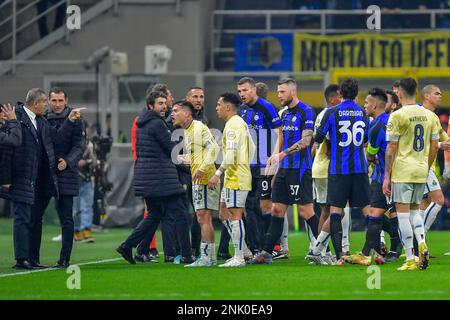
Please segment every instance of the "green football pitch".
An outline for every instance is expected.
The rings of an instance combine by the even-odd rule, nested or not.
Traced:
[[[381,266],[379,269],[350,265],[340,267],[332,266],[310,266],[304,258],[307,250],[307,236],[303,233],[290,235],[289,242],[291,257],[287,260],[278,260],[272,265],[247,266],[242,268],[224,269],[217,267],[202,269],[187,269],[182,266],[164,263],[162,257],[159,264],[142,264],[130,265],[115,252],[115,248],[130,233],[129,229],[110,229],[95,235],[96,244],[74,244],[72,263],[79,265],[79,279],[80,289],[69,289],[74,275],[68,273],[64,270],[48,270],[36,272],[18,272],[11,268],[14,262],[13,258],[12,225],[11,220],[0,220],[0,299],[122,299],[175,300],[193,299],[208,300],[240,299],[261,300],[290,299],[450,299],[450,257],[443,254],[450,251],[450,232],[429,232],[428,243],[432,253],[436,258],[431,260],[429,270],[401,272],[395,270],[401,265],[401,261]],[[45,265],[53,265],[58,258],[60,244],[51,242],[51,237],[59,233],[59,228],[55,226],[44,226],[41,261]],[[362,247],[364,233],[354,231],[351,235],[351,250],[356,251]],[[161,241],[159,236],[158,241],[161,248]]]

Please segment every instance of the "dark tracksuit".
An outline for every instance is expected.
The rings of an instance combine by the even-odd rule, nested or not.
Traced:
[[[161,220],[166,219],[173,219],[183,257],[190,258],[191,252],[189,234],[189,225],[186,213],[186,209],[182,196],[185,192],[179,180],[176,168],[171,158],[171,153],[174,146],[167,123],[155,112],[146,108],[141,113],[137,121],[137,140],[136,145],[137,159],[135,163],[134,180],[135,195],[144,197],[148,210],[148,216],[141,221],[126,240],[123,245],[128,248],[139,246],[138,253],[145,254],[149,249],[149,244]]]

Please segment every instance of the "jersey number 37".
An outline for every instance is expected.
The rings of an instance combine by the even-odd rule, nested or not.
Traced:
[[[362,121],[356,121],[351,128],[352,123],[348,120],[344,121],[339,121],[339,125],[340,127],[339,131],[342,135],[343,141],[340,141],[339,144],[340,147],[346,147],[353,143],[357,148],[363,144],[366,124]]]

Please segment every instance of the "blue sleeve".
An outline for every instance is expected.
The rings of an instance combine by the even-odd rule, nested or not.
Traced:
[[[373,126],[373,127],[369,129],[368,138],[369,143],[371,146],[376,148],[380,147],[379,142],[379,126]]]
[[[315,115],[313,109],[306,109],[305,112],[305,123],[304,130],[313,130],[314,132]]]
[[[269,128],[273,129],[281,127],[282,123],[277,111],[275,107],[270,103],[266,106],[266,110],[268,111],[268,115],[267,119],[268,125]]]

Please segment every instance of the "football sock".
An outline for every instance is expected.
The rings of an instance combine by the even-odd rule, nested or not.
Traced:
[[[209,249],[209,253],[208,253],[212,260],[216,260],[217,258],[216,256],[215,243],[210,243],[209,246],[208,251]]]
[[[407,259],[407,260],[411,260],[414,259],[413,246],[413,230],[410,221],[410,212],[397,212],[398,217],[399,235],[404,247]]]
[[[363,254],[366,256],[370,256],[370,250],[373,249],[378,253],[381,251],[380,234],[383,224],[383,218],[381,217],[369,217],[368,228],[366,234],[366,244],[363,250]]]
[[[418,248],[418,244],[417,240],[415,236],[413,236],[413,252],[415,256],[418,256],[418,252],[419,252]]]
[[[316,242],[312,250],[314,255],[317,255],[321,253],[326,249],[330,235],[328,232],[322,231],[321,231],[317,238]]]
[[[232,236],[232,230],[230,220],[226,220],[222,221],[222,222],[226,228],[230,236]]]
[[[232,235],[231,235],[234,248],[235,251],[234,256],[238,258],[244,259],[245,239],[245,228],[242,219],[238,220],[234,220],[230,222],[231,229],[232,231]]]
[[[432,201],[423,214],[423,220],[425,231],[426,233],[430,229],[436,218],[438,214],[441,210],[442,206],[439,205],[433,202]]]
[[[283,228],[282,234],[280,240],[281,240],[281,244],[282,250],[286,252],[289,251],[288,242],[289,225],[288,218],[287,214],[285,214]]]
[[[263,215],[264,227],[264,233],[267,233],[269,228],[272,217],[271,213],[269,213],[271,212],[267,213]]]
[[[330,213],[330,223],[331,239],[335,250],[336,258],[340,260],[342,253],[342,230],[341,215],[338,213]]]
[[[271,224],[270,225],[268,231],[265,236],[265,238],[263,250],[270,254],[272,254],[274,245],[277,240],[278,239],[279,239],[282,233],[284,221],[284,218],[281,218],[272,216]]]
[[[350,231],[351,220],[350,213],[351,215],[350,209],[351,208],[347,207],[345,208],[344,209],[345,215],[342,219],[341,221],[342,225],[342,234],[343,232],[342,239],[342,251],[347,253],[350,249],[349,235]]]
[[[209,259],[211,258],[210,253],[210,244],[207,243],[202,241],[200,245],[200,249],[201,259]]]
[[[392,231],[392,228],[390,219],[385,215],[382,216],[383,220],[381,221],[383,221],[382,230],[390,235],[391,235]]]
[[[222,221],[223,225],[222,227],[220,241],[219,246],[219,250],[218,248],[219,253],[225,254],[229,253],[229,248],[230,236],[228,228],[225,221]]]
[[[398,228],[398,221],[397,217],[393,217],[395,218],[390,218],[391,226],[391,235],[390,233],[391,241],[391,247],[390,251],[392,251],[398,253],[400,243]],[[400,250],[401,251],[401,247]]]
[[[419,244],[423,242],[425,242],[425,232],[423,220],[419,212],[419,210],[411,210],[410,219],[411,225],[412,225],[415,236]]]

